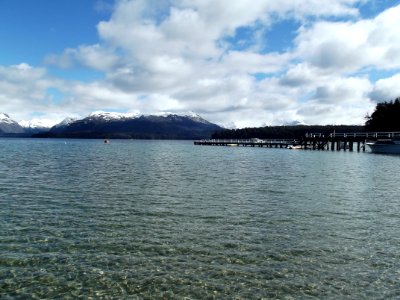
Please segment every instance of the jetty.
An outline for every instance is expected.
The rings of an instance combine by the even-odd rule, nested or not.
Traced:
[[[233,146],[252,147],[256,147],[279,148],[287,148],[291,146],[299,144],[299,140],[293,139],[260,139],[254,138],[256,139],[218,139],[202,140],[194,141],[195,146],[196,145],[221,146]]]
[[[400,132],[366,132],[344,133],[338,133],[334,132],[327,135],[320,133],[306,133],[303,137],[296,139],[260,139],[256,138],[248,139],[218,139],[200,140],[194,141],[194,145],[211,146],[227,146],[256,147],[277,148],[300,149],[316,150],[347,151],[365,151],[366,142],[371,142],[379,140],[387,140],[400,139]]]

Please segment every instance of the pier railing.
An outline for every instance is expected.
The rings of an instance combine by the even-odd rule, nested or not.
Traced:
[[[279,142],[286,143],[290,142],[292,143],[297,140],[295,139],[209,139],[205,140],[199,140],[196,142],[203,142],[222,143],[275,143]]]
[[[308,133],[304,136],[307,138],[322,138],[326,137],[333,138],[360,138],[373,139],[386,138],[390,139],[400,137],[400,132],[366,132],[344,133],[338,133],[334,132],[327,135],[325,136],[324,134],[320,133]]]
[[[334,132],[329,134],[317,133],[307,133],[302,138],[296,139],[260,139],[256,138],[248,139],[214,139],[193,141],[195,145],[224,146],[262,147],[273,148],[305,149],[320,150],[345,150],[353,151],[353,149],[357,149],[357,151],[365,151],[367,142],[372,142],[381,139],[390,139],[400,138],[400,132],[365,132],[343,133],[338,133]]]
[[[301,141],[294,139],[258,139],[218,139],[200,140],[194,141],[194,145],[199,145],[222,146],[241,146],[248,147],[246,146],[253,147],[264,147],[287,148],[292,145],[298,145]]]

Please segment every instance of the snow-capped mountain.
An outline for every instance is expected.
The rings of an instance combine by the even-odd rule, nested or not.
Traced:
[[[237,125],[233,122],[227,122],[229,123],[225,123],[221,125],[223,128],[228,129],[238,129]]]
[[[283,126],[296,126],[301,125],[305,125],[307,124],[302,121],[296,120],[292,120],[294,121],[288,121],[283,123]]]
[[[19,122],[20,125],[24,128],[50,128],[54,126],[55,124],[56,123],[52,120],[44,119],[33,119],[31,120],[24,120]]]
[[[193,112],[190,112],[184,115],[184,116],[193,120],[194,121],[206,124],[210,124],[211,123],[200,116],[200,115]]]
[[[165,112],[161,112],[148,115],[142,115],[145,116],[153,116],[162,117],[177,116],[190,118],[194,119],[201,120],[205,121],[200,115],[194,112],[190,111],[186,113],[181,113]]]
[[[24,133],[24,129],[15,121],[10,118],[9,115],[8,115],[4,113],[0,113],[0,133],[1,135],[18,134],[22,134]]]
[[[19,125],[24,128],[25,132],[28,133],[32,134],[47,131],[56,124],[53,120],[43,119],[33,119],[31,120],[24,120],[19,122]]]
[[[100,111],[97,111],[93,112],[86,118],[91,119],[101,119],[105,121],[114,121],[118,120],[131,119],[135,118],[139,116],[139,114],[131,113],[124,113],[110,112]]]
[[[6,124],[6,123],[8,124],[12,124],[14,121],[9,117],[10,116],[4,113],[0,113],[0,122]]]
[[[220,126],[209,122],[198,115],[193,113],[181,115],[170,113],[164,113],[152,115],[141,115],[133,113],[122,113],[97,111],[80,120],[66,120],[52,127],[48,133],[41,136],[56,137],[98,138],[139,138],[162,139],[193,139],[210,137],[213,132],[222,129]]]
[[[91,120],[95,119],[107,121],[115,121],[122,120],[135,119],[141,117],[149,118],[154,117],[161,117],[165,118],[178,117],[186,117],[192,119],[193,121],[205,123],[210,123],[199,115],[193,112],[191,112],[184,114],[178,114],[170,112],[162,112],[148,115],[135,113],[124,113],[112,112],[98,111],[94,111],[85,118]]]
[[[64,120],[57,124],[52,127],[57,128],[66,127],[72,123],[78,120],[78,118],[67,117],[67,118],[64,119]]]
[[[123,113],[96,111],[82,119],[68,118],[59,123],[54,125],[54,121],[43,119],[34,119],[27,121],[25,120],[18,123],[10,118],[7,114],[0,113],[0,135],[5,136],[22,136],[27,137],[31,136],[44,137],[89,138],[130,138],[153,139],[194,139],[209,138],[213,132],[223,129],[223,128],[204,119],[199,115],[192,112],[186,114],[164,113],[149,115],[140,115],[136,113]]]

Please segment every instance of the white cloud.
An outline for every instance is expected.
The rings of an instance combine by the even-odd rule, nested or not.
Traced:
[[[51,55],[46,58],[46,63],[66,68],[80,66],[104,72],[104,79],[87,83],[50,78],[44,68],[35,68],[25,65],[10,67],[0,67],[0,102],[10,98],[15,103],[28,103],[18,115],[28,114],[28,110],[42,111],[56,117],[63,114],[85,115],[94,110],[120,110],[150,113],[161,111],[179,112],[193,110],[214,122],[239,126],[260,126],[266,123],[272,125],[297,121],[309,123],[363,123],[365,114],[373,109],[372,99],[399,96],[398,75],[372,83],[367,79],[368,70],[399,70],[400,64],[400,5],[384,11],[372,19],[362,19],[356,6],[365,0],[283,0],[279,1],[265,0],[254,1],[242,0],[227,2],[223,0],[176,0],[168,1],[146,0],[121,0],[116,2],[111,18],[98,24],[99,43],[69,48],[59,55]],[[274,29],[275,22],[294,19],[300,24],[292,48],[265,52],[263,46],[274,41],[265,41],[265,32]],[[239,28],[247,28],[252,31],[250,47],[236,48],[230,41],[249,38],[236,36]],[[59,103],[52,103],[46,90],[50,87],[57,87],[65,96]],[[2,106],[6,112],[17,111],[17,105]]]
[[[252,51],[228,51],[227,44],[218,42],[229,35],[233,36],[236,29],[242,26],[253,26],[258,22],[270,27],[274,17],[304,19],[308,16],[358,16],[358,11],[352,6],[359,1],[326,1],[322,6],[320,1],[308,1],[304,4],[297,1],[255,1],[250,6],[248,1],[235,1],[227,5],[225,1],[203,1],[174,1],[174,7],[167,7],[144,1],[121,1],[111,19],[98,25],[99,33],[102,39],[114,47],[122,47],[133,62],[115,71],[109,72],[108,76],[115,88],[127,92],[161,95],[174,101],[165,101],[174,104],[162,106],[171,110],[183,108],[205,113],[213,121],[220,119],[225,122],[221,112],[233,117],[234,111],[239,119],[235,123],[260,125],[266,122],[275,123],[283,119],[281,114],[293,114],[300,92],[313,89],[309,86],[295,89],[289,89],[279,84],[279,80],[275,79],[259,82],[249,74],[274,74],[283,70],[291,59],[297,59],[290,53],[259,53]],[[244,121],[247,110],[250,117],[248,121]],[[162,17],[154,18],[161,11]],[[297,76],[304,78],[303,73]]]
[[[298,118],[302,120],[307,124],[363,124],[365,115],[373,110],[375,104],[370,100],[368,96],[372,89],[372,85],[367,78],[347,77],[333,77],[326,81],[319,82],[315,88],[311,88],[314,92],[312,96],[299,104],[297,112]]]
[[[72,49],[70,48],[65,50],[62,55],[48,55],[45,59],[45,63],[49,65],[54,65],[58,66],[62,68],[71,68],[77,64],[93,69],[101,71],[106,71],[116,67],[119,63],[119,58],[111,49],[107,49],[97,44],[94,45],[84,45],[80,46],[76,49]]]
[[[218,55],[222,54],[224,49],[217,47],[217,41],[229,35],[234,35],[237,28],[244,26],[252,26],[257,22],[267,25],[272,22],[271,19],[278,15],[282,18],[297,18],[302,19],[308,16],[330,16],[357,15],[358,10],[351,6],[359,0],[339,0],[323,1],[322,6],[320,0],[310,0],[306,1],[288,0],[279,1],[263,0],[249,2],[248,0],[237,0],[228,4],[223,0],[198,0],[194,1],[182,0],[173,1],[173,6],[166,6],[166,2],[140,0],[136,1],[129,1],[125,0],[119,2],[110,20],[99,23],[98,28],[100,37],[111,45],[124,48],[139,60],[161,55],[172,56],[176,55],[186,58],[218,59]]]
[[[34,111],[46,111],[46,90],[53,84],[46,76],[46,70],[42,68],[35,68],[25,63],[22,63],[18,65],[13,65],[8,67],[0,66],[0,98],[1,110],[5,112],[13,112],[12,116],[25,114],[27,109]]]
[[[381,69],[393,69],[400,68],[400,17],[400,6],[390,8],[383,12],[374,19],[368,20],[362,20],[354,22],[318,22],[309,28],[302,28],[296,40],[297,46],[296,54],[301,58],[313,65],[320,68],[338,72],[354,72],[363,68],[370,67]]]
[[[270,53],[266,54],[262,54],[251,52],[232,51],[225,55],[220,64],[224,71],[236,74],[239,73],[263,73],[267,74],[274,73],[281,70],[288,62],[290,58],[290,55],[286,54]]]
[[[353,6],[362,1],[354,0],[339,0],[335,1],[323,0],[309,0],[305,1],[289,0],[283,0],[279,1],[268,1],[273,8],[279,13],[284,16],[288,13],[294,16],[295,18],[302,19],[307,16],[315,16],[319,17],[328,16],[358,16],[358,10]]]
[[[322,78],[326,78],[327,74],[316,68],[305,63],[299,63],[289,67],[286,73],[280,79],[280,83],[285,86],[292,87],[300,87],[304,86],[311,85]]]
[[[370,95],[372,100],[379,102],[387,101],[396,99],[396,98],[400,97],[400,73],[391,77],[378,80],[375,85]]]
[[[329,103],[339,105],[343,103],[350,103],[354,104],[357,103],[364,104],[368,94],[371,91],[372,87],[368,79],[364,78],[349,77],[347,78],[339,78],[333,79],[331,78],[329,82],[326,82],[322,85],[316,88],[315,96],[313,98],[318,101],[324,103]]]

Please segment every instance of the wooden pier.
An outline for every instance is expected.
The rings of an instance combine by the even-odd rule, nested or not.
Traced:
[[[305,135],[301,140],[301,147],[304,149],[318,150],[345,151],[352,151],[357,150],[358,152],[366,150],[366,142],[373,142],[379,140],[391,140],[395,138],[400,138],[400,132],[368,132],[346,133],[335,133],[335,132],[326,136],[322,134],[318,133],[310,133]]]
[[[299,139],[260,139],[256,138],[248,139],[221,139],[199,140],[194,142],[195,145],[222,146],[262,147],[271,148],[307,149],[311,150],[352,151],[357,150],[358,152],[366,150],[366,143],[381,140],[385,140],[400,139],[400,132],[368,132],[346,133],[334,133],[336,132],[326,135],[319,133],[309,133]]]
[[[287,148],[294,145],[299,145],[300,141],[293,139],[213,139],[209,140],[199,140],[194,142],[195,145],[221,146],[233,146],[252,147],[256,147],[279,148]]]

